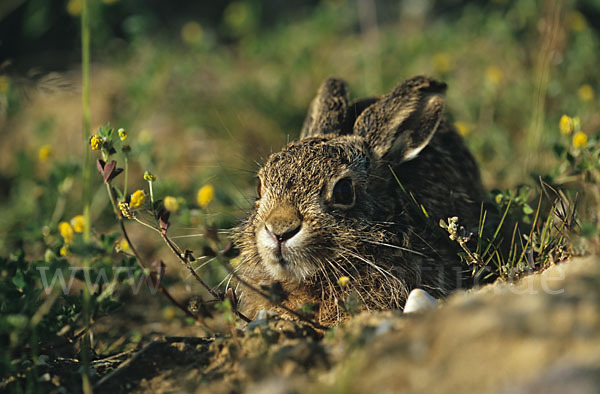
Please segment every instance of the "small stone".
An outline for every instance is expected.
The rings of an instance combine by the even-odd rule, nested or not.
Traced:
[[[439,306],[439,302],[427,292],[421,289],[416,288],[418,289],[414,289],[410,292],[404,307],[404,313],[410,313],[423,312],[429,310],[435,309]]]
[[[49,373],[45,373],[39,377],[39,381],[42,382],[49,382],[51,379],[51,375]]]
[[[37,366],[48,366],[49,356],[45,355],[40,355],[36,363]]]
[[[280,315],[276,312],[271,310],[259,310],[256,316],[255,320],[254,320],[247,324],[246,330],[250,332],[254,330],[254,328],[258,327],[263,328],[267,328],[269,320],[277,317]]]
[[[277,312],[270,310],[259,310],[256,317],[256,320],[261,320],[265,319],[272,318],[279,316]]]

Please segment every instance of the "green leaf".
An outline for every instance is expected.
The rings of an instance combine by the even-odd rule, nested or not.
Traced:
[[[17,288],[21,290],[26,286],[26,282],[23,273],[24,272],[18,271],[17,272],[12,278],[12,282]]]
[[[557,157],[562,158],[565,153],[567,152],[567,148],[564,146],[560,144],[556,144],[553,146],[553,150]]]
[[[525,203],[523,206],[523,213],[526,215],[531,215],[534,211],[529,204]]]
[[[583,221],[581,224],[581,235],[586,238],[591,238],[597,235],[599,230],[597,225],[592,222],[588,221]]]
[[[112,251],[114,245],[117,239],[121,236],[121,232],[114,232],[107,234],[103,234],[99,237],[105,250],[110,251]]]

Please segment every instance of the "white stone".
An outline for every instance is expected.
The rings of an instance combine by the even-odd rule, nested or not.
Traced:
[[[416,288],[412,290],[409,294],[406,302],[404,308],[404,313],[410,313],[423,312],[429,310],[436,309],[439,305],[438,299],[437,300],[424,290]]]

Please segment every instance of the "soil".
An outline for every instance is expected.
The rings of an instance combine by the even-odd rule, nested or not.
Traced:
[[[597,393],[600,386],[600,257],[587,257],[560,264],[511,284],[499,282],[478,289],[451,295],[439,309],[420,314],[405,314],[395,311],[359,314],[337,327],[321,332],[304,323],[274,317],[245,324],[220,335],[155,336],[153,340],[123,354],[93,361],[95,393],[135,392],[199,392],[222,393],[252,392],[285,393],[321,392],[360,393],[366,392],[453,393],[495,392],[500,393]],[[54,360],[46,364],[44,391],[71,392],[79,390],[77,360]],[[187,327],[186,335],[195,329]]]

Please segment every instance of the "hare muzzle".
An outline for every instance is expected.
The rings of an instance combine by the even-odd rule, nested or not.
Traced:
[[[305,277],[311,270],[306,262],[301,259],[306,242],[306,234],[307,230],[303,224],[301,216],[293,207],[287,206],[281,206],[275,208],[261,225],[257,226],[256,233],[257,244],[258,250],[264,264],[276,279],[287,279],[300,280]]]

